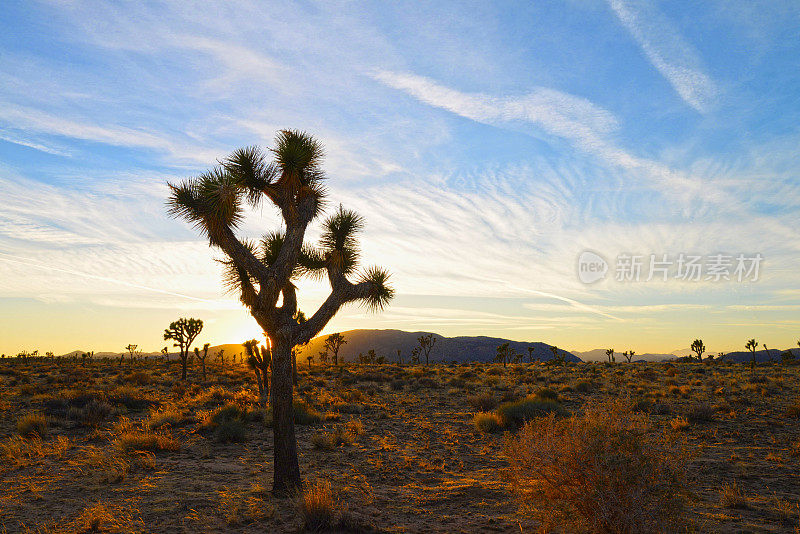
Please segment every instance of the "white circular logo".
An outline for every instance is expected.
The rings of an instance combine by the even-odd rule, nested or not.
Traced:
[[[583,251],[579,256],[577,265],[578,273],[578,277],[580,281],[586,284],[591,284],[596,282],[605,278],[608,271],[608,264],[604,258],[597,254],[591,251]]]

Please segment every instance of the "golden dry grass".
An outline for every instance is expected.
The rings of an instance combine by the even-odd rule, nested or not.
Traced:
[[[800,439],[797,410],[800,393],[800,367],[715,364],[624,364],[515,365],[347,366],[301,368],[296,411],[301,470],[306,481],[324,480],[331,485],[333,527],[353,531],[373,529],[392,532],[536,532],[543,523],[515,498],[512,465],[505,441],[524,434],[517,425],[544,424],[538,416],[555,410],[551,425],[561,425],[612,398],[629,398],[631,410],[648,428],[685,441],[693,459],[685,466],[687,498],[682,519],[690,531],[793,532],[798,526]],[[21,361],[0,361],[0,531],[74,532],[89,528],[125,532],[253,532],[302,530],[307,522],[302,509],[263,490],[270,487],[272,470],[270,414],[257,406],[257,393],[251,371],[237,364],[211,365],[205,384],[180,383],[177,362],[81,362],[40,360]],[[746,507],[732,506],[734,489],[746,499]],[[322,518],[327,508],[324,490],[318,494]],[[574,453],[582,449],[567,441]]]

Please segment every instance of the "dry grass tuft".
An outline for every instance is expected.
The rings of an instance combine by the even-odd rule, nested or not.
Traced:
[[[498,414],[491,412],[482,412],[474,415],[473,422],[475,429],[483,433],[491,433],[500,431],[503,427],[502,420]]]
[[[33,412],[29,412],[19,419],[16,426],[18,432],[22,437],[29,438],[39,438],[43,439],[47,437],[48,421],[44,415]]]
[[[736,481],[724,484],[720,494],[720,503],[722,507],[733,509],[748,509],[748,500],[745,494],[744,494]]]
[[[685,417],[679,416],[670,420],[670,427],[677,432],[681,432],[685,430],[690,427],[690,423]]]
[[[325,480],[318,480],[307,485],[303,492],[298,499],[298,507],[305,529],[314,532],[321,532],[333,530],[336,525],[337,515],[341,512],[342,505],[333,493],[330,482]]]
[[[137,515],[135,510],[131,510],[129,506],[112,505],[99,502],[89,507],[82,512],[77,521],[77,526],[80,532],[139,532],[144,528],[144,524],[141,519]]]
[[[263,490],[257,485],[247,490],[223,488],[218,494],[218,503],[217,508],[218,512],[224,519],[228,526],[238,526],[257,522],[274,514],[274,509],[262,499]]]

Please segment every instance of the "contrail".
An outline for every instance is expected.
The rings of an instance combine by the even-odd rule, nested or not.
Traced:
[[[5,257],[0,257],[0,260],[48,271],[54,271],[81,277],[109,282],[124,286],[183,298],[195,301],[209,303],[216,303],[214,300],[200,298],[162,289],[154,288],[117,279],[93,274],[36,263],[32,260],[22,257],[0,252],[0,256],[7,256]]]
[[[578,309],[596,314],[604,317],[623,322],[623,319],[573,299],[555,294],[543,291],[519,287],[510,284],[503,280],[486,278],[483,280],[494,282],[498,282],[513,290],[533,294],[558,300],[569,304]]]

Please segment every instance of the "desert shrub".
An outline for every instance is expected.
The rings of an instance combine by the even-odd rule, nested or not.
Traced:
[[[697,403],[690,407],[687,413],[688,420],[693,423],[700,423],[712,421],[714,414],[714,409],[709,403]]]
[[[124,381],[127,383],[142,386],[148,385],[151,381],[151,376],[146,372],[142,371],[138,371],[124,377]]]
[[[592,391],[593,387],[592,383],[587,380],[581,380],[576,383],[574,387],[574,391],[581,393],[587,393]]]
[[[483,412],[491,410],[497,406],[497,401],[491,394],[487,393],[482,394],[467,396],[467,403],[475,409]]]
[[[562,405],[555,401],[528,397],[519,401],[503,403],[497,408],[497,414],[505,428],[520,427],[526,422],[536,418],[543,417],[551,414],[564,415],[566,412]]]
[[[359,436],[364,433],[364,429],[362,421],[358,419],[352,419],[346,423],[346,428],[349,432],[355,436]]]
[[[492,433],[501,430],[503,426],[500,416],[492,412],[482,412],[474,415],[473,422],[475,429],[483,433]]]
[[[352,414],[360,414],[364,412],[364,406],[360,404],[354,403],[337,403],[333,405],[333,409],[341,413]]]
[[[455,378],[451,378],[448,382],[448,385],[455,388],[461,388],[465,387],[466,383],[467,382],[463,379],[458,377],[453,377]]]
[[[440,387],[440,383],[433,379],[428,377],[424,377],[417,379],[416,384],[421,387],[432,388],[436,388]]]
[[[795,401],[795,403],[787,408],[786,412],[786,416],[790,418],[800,418],[800,399],[799,401]]]
[[[683,519],[682,511],[685,489],[683,476],[688,457],[683,443],[652,427],[646,415],[634,412],[628,400],[612,400],[588,405],[583,413],[566,418],[556,418],[555,414],[531,421],[522,428],[517,437],[509,437],[506,446],[512,481],[523,505],[523,510],[541,522],[543,531],[554,529],[568,531],[623,533],[677,531]]]
[[[152,430],[154,430],[166,426],[177,427],[189,421],[189,419],[182,410],[175,408],[168,408],[151,412],[146,425]]]
[[[720,492],[720,503],[722,507],[733,509],[746,509],[748,506],[748,499],[741,490],[737,482],[733,482],[724,484]]]
[[[114,406],[104,400],[92,399],[81,409],[77,412],[78,418],[82,424],[92,427],[96,427],[111,417],[115,412]]]
[[[107,398],[110,403],[123,405],[130,410],[141,410],[156,404],[141,391],[129,386],[123,386],[117,388],[108,394]]]
[[[29,395],[27,396],[35,395],[40,389],[34,384],[25,383],[19,386],[19,391],[20,395]]]
[[[21,417],[17,422],[16,428],[18,433],[23,437],[28,438],[38,437],[43,439],[47,436],[48,424],[48,420],[44,415],[33,412],[29,412]]]
[[[406,384],[406,381],[402,379],[395,379],[390,382],[390,386],[392,390],[397,391],[399,391],[403,389]]]
[[[229,419],[221,422],[217,425],[214,431],[214,440],[221,443],[242,442],[246,440],[246,427],[244,422],[240,419]]]
[[[499,367],[492,367],[487,370],[486,370],[485,374],[491,376],[500,376],[504,375],[504,371],[503,368]]]
[[[125,480],[131,468],[131,464],[126,458],[106,452],[94,447],[87,447],[78,461],[80,462],[81,472],[88,472],[97,482],[106,483],[117,483]]]
[[[299,425],[312,425],[317,424],[322,421],[324,415],[302,400],[295,400],[293,404],[294,422]]]
[[[550,388],[541,388],[535,393],[535,397],[541,399],[551,400],[555,401],[558,400],[558,393],[554,390]]]
[[[355,442],[357,435],[353,433],[350,429],[342,426],[337,426],[330,431],[320,431],[312,433],[310,440],[312,444],[315,448],[326,450],[330,450],[342,445],[349,445]]]
[[[158,451],[174,451],[180,449],[180,442],[166,434],[152,432],[148,430],[132,429],[122,433],[116,440],[116,446],[122,451],[128,453],[147,451],[153,452]]]

